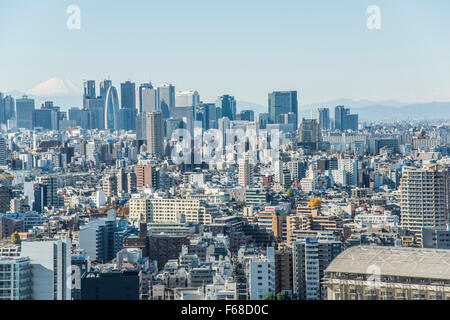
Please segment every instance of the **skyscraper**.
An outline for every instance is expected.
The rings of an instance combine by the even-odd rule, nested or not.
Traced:
[[[327,108],[322,108],[318,109],[318,116],[319,126],[321,130],[329,130],[330,128],[330,122],[329,109]]]
[[[119,104],[117,91],[115,87],[111,86],[108,90],[108,91],[105,103],[105,129],[115,130],[119,129]]]
[[[84,82],[84,93],[83,97],[86,99],[95,99],[96,97],[96,92],[95,81],[93,80],[89,80]]]
[[[336,106],[335,109],[335,129],[341,131],[351,130],[356,131],[358,130],[358,115],[356,114],[350,114],[350,109],[343,106]]]
[[[106,99],[106,96],[109,89],[112,85],[112,81],[110,80],[104,80],[100,82],[100,96],[102,99]]]
[[[163,156],[163,123],[162,112],[158,111],[149,113],[145,114],[146,137],[147,147],[147,152],[155,156]]]
[[[125,81],[127,82],[121,84],[121,108],[134,109],[136,109],[136,92],[135,83],[129,81]]]
[[[318,148],[318,145],[321,140],[321,133],[319,125],[316,119],[303,119],[303,120],[299,127],[299,139],[300,143],[307,145],[308,145],[314,150]]]
[[[268,100],[269,122],[273,124],[284,123],[284,118],[282,116],[291,112],[295,114],[295,123],[294,130],[296,130],[298,126],[298,108],[297,91],[276,91],[269,93]]]
[[[175,103],[176,107],[198,106],[200,103],[200,97],[197,91],[191,90],[189,91],[181,91],[176,93],[175,98]]]
[[[22,99],[17,99],[16,104],[16,109],[17,127],[20,128],[30,129],[30,131],[33,127],[33,115],[35,107],[35,103],[34,99],[28,99],[28,97],[24,95]]]
[[[158,86],[158,91],[160,102],[161,111],[163,115],[164,119],[169,118],[171,109],[175,107],[175,88],[173,85],[169,84],[165,84],[159,87]]]
[[[0,95],[0,123],[4,123],[6,124],[8,120],[15,118],[15,100],[11,96],[7,96],[3,98]]]
[[[139,90],[139,113],[147,112],[160,111],[160,100],[158,92],[159,91],[155,89],[151,83],[145,83],[140,85]]]
[[[229,95],[225,95],[218,97],[218,98],[216,102],[216,107],[221,110],[221,117],[226,117],[231,120],[236,120],[236,101],[234,97]]]
[[[344,131],[346,127],[346,116],[348,113],[350,111],[343,106],[336,106],[335,109],[335,129],[337,130]]]

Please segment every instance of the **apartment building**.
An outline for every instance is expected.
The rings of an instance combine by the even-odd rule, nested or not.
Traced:
[[[205,205],[201,201],[193,199],[173,199],[151,198],[134,198],[129,201],[129,219],[133,224],[137,225],[141,222],[160,222],[164,223],[169,222],[192,222],[202,224],[207,224],[212,223],[212,210]]]
[[[448,198],[449,194],[448,187],[448,166],[434,164],[419,168],[404,168],[400,184],[401,204],[401,226],[411,231],[417,235],[418,241],[421,244],[421,234],[422,228],[446,227],[449,215],[449,207]]]

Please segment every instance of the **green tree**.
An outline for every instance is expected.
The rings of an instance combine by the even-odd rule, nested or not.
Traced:
[[[264,298],[264,300],[276,300],[276,295],[274,293],[271,293],[267,294]]]
[[[281,293],[277,293],[276,296],[276,300],[291,300],[290,296],[285,292],[279,292]]]

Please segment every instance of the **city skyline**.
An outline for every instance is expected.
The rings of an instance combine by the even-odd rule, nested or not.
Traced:
[[[442,30],[449,30],[448,2],[440,1],[429,4],[419,1],[403,1],[377,1],[381,14],[381,30],[369,30],[365,24],[369,16],[366,10],[373,3],[369,1],[349,1],[339,4],[329,1],[316,4],[294,1],[275,2],[271,1],[238,3],[234,0],[221,4],[201,1],[162,3],[154,2],[123,4],[98,1],[94,3],[61,1],[55,4],[50,1],[2,3],[0,13],[0,36],[13,50],[2,50],[5,73],[10,77],[0,79],[1,92],[29,90],[40,83],[55,76],[79,84],[85,79],[99,79],[110,78],[115,84],[131,78],[136,83],[152,81],[160,83],[170,82],[183,90],[198,90],[206,102],[226,93],[231,93],[239,100],[265,105],[267,92],[282,90],[298,90],[300,105],[344,98],[357,100],[366,99],[377,101],[393,99],[407,103],[438,101],[450,101],[449,80],[446,75],[450,69],[447,57],[450,49]],[[66,27],[67,9],[72,4],[79,6],[81,13],[81,30],[70,30]]]

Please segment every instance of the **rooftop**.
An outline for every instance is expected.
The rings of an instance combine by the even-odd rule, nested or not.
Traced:
[[[450,250],[411,248],[387,247],[358,246],[347,249],[334,259],[325,272],[336,272],[362,274],[373,274],[373,266],[379,267],[382,275],[387,275],[404,277],[440,279],[445,280],[450,278]]]

